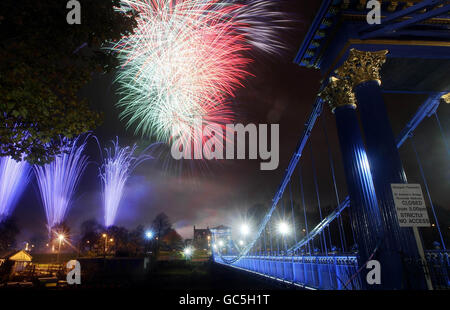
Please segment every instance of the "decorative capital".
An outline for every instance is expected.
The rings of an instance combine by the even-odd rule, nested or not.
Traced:
[[[351,49],[348,58],[341,67],[336,70],[336,74],[341,78],[349,81],[353,88],[362,83],[373,80],[378,82],[381,85],[380,69],[386,61],[386,56],[389,52],[388,50],[384,50],[372,52],[360,51],[355,49]]]
[[[356,99],[351,86],[347,81],[333,77],[331,77],[328,84],[323,91],[319,93],[319,97],[328,103],[333,113],[337,107],[346,106],[350,106],[356,109]]]
[[[446,93],[448,94],[443,95],[441,98],[442,101],[448,104],[450,104],[450,93]]]

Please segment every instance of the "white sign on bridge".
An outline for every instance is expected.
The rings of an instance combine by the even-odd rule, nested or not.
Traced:
[[[430,223],[426,206],[420,184],[391,184],[392,191],[398,219],[400,227],[430,227]]]

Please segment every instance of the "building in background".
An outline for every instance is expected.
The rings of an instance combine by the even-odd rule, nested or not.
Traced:
[[[211,248],[211,232],[208,226],[206,229],[197,229],[194,225],[193,245],[196,249],[201,250],[210,250]]]

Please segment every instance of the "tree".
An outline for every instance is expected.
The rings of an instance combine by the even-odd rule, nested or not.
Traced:
[[[0,252],[8,251],[15,248],[16,243],[16,238],[20,231],[14,218],[8,218],[0,222]]]
[[[159,213],[155,218],[152,223],[153,230],[155,233],[158,240],[161,240],[161,237],[168,233],[172,227],[168,216],[164,213]]]
[[[184,244],[183,239],[178,233],[175,229],[171,229],[162,237],[162,241],[167,245],[169,249],[176,250],[180,250],[182,249]]]
[[[114,253],[118,256],[129,256],[128,245],[129,233],[127,229],[123,227],[113,225],[113,226],[108,227],[107,232],[107,253]]]
[[[145,243],[144,234],[145,236],[144,228],[142,225],[138,225],[135,229],[129,232],[128,245],[128,246],[130,253],[132,253],[137,256],[139,253],[143,253],[144,251]]]
[[[96,248],[98,249],[100,246],[101,233],[103,229],[101,225],[95,219],[91,219],[83,222],[80,227],[81,234],[80,245],[80,251],[83,252],[85,251],[92,252],[92,250]]]
[[[103,229],[101,223],[100,225],[96,219],[90,219],[81,223],[80,228],[81,233],[82,235],[86,235],[94,233],[98,233]]]
[[[38,1],[32,0],[1,0],[0,5],[0,112],[0,157],[9,155],[18,160],[24,157],[28,162],[42,164],[50,161],[62,151],[57,139],[61,136],[71,138],[93,129],[100,121],[100,114],[90,109],[87,100],[78,98],[77,94],[81,87],[89,82],[94,72],[105,73],[116,67],[117,61],[112,52],[102,48],[107,42],[117,41],[124,35],[130,34],[136,25],[134,13],[124,14],[113,8],[120,6],[120,0],[90,0],[82,1],[81,12],[81,25],[69,25],[65,19],[69,11],[66,7],[67,1],[55,0]]]
[[[156,254],[158,255],[159,250],[162,237],[169,232],[172,227],[172,226],[168,217],[165,213],[159,213],[155,218],[152,223],[152,229],[155,233],[157,239],[156,246]]]

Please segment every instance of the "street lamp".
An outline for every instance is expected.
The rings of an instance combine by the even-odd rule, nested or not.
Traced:
[[[106,258],[107,242],[108,241],[107,234],[105,233],[103,233],[102,236],[105,240],[104,251],[104,258]]]
[[[153,238],[153,232],[151,231],[146,231],[145,234],[146,239],[150,240],[151,239]]]
[[[185,248],[183,252],[186,258],[187,259],[191,258],[192,254],[193,254],[193,250],[192,248],[188,246],[188,247]]]
[[[145,250],[144,248],[145,253],[148,253],[149,249],[149,245],[151,240],[152,240],[154,236],[153,231],[149,230],[148,229],[145,233],[145,238],[147,242],[145,244]]]
[[[289,234],[290,230],[290,228],[288,224],[284,222],[279,222],[278,225],[278,231],[281,235],[285,236],[285,235]]]
[[[248,224],[246,223],[245,223],[241,225],[241,234],[244,236],[248,235],[250,232],[250,228]]]
[[[65,239],[64,235],[60,234],[59,234],[57,238],[59,242],[59,244],[57,256],[57,265],[59,262],[59,258],[60,254],[61,244],[64,240]]]

